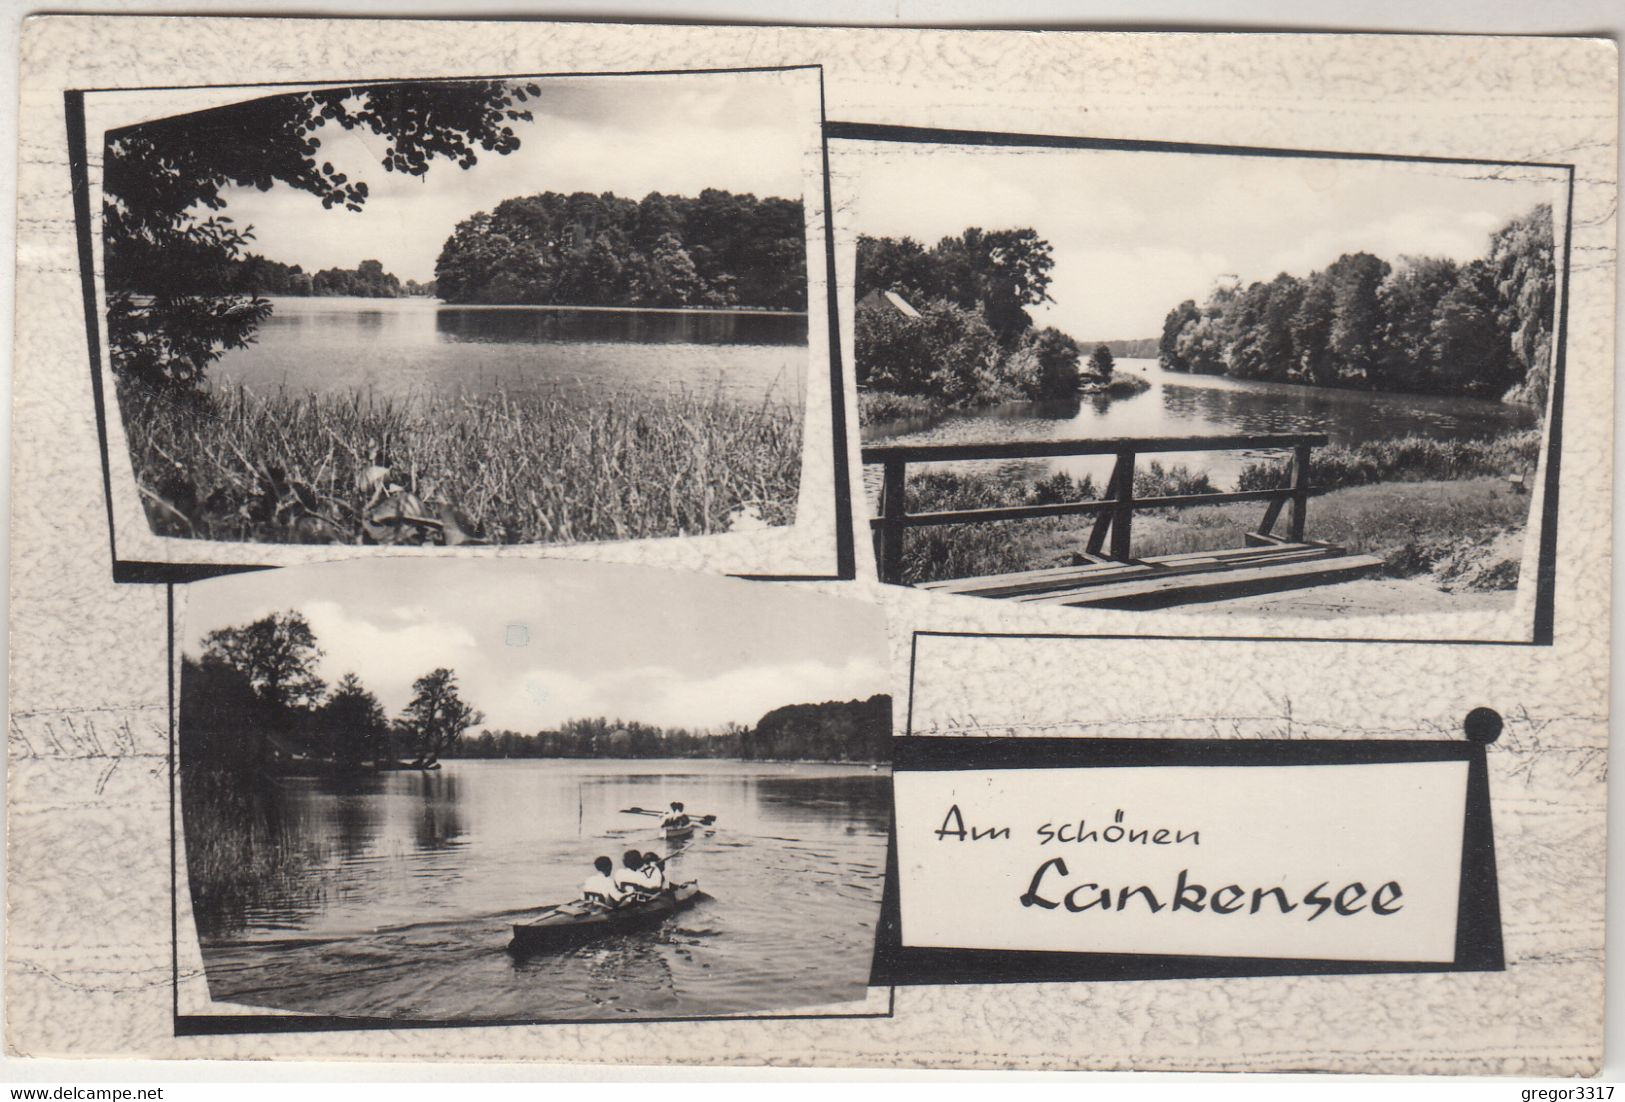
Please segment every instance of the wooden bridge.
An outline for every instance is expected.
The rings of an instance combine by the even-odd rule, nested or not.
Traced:
[[[902,585],[903,541],[908,528],[1093,514],[1096,520],[1074,565],[918,584],[924,590],[1005,599],[1026,603],[1113,608],[1158,607],[1327,584],[1370,574],[1383,566],[1379,557],[1351,554],[1339,546],[1305,540],[1305,515],[1310,494],[1309,463],[1312,448],[1328,443],[1325,434],[1270,434],[1165,438],[1132,438],[956,444],[878,445],[862,448],[863,463],[883,468],[879,515],[870,520],[881,581]],[[1095,500],[908,514],[905,504],[906,468],[911,463],[1011,460],[1113,454],[1115,463],[1104,497]],[[1292,450],[1287,486],[1269,489],[1138,498],[1133,494],[1136,455],[1257,449]],[[1136,559],[1131,552],[1132,523],[1135,511],[1247,501],[1268,502],[1259,526],[1245,535],[1245,547]],[[1288,512],[1286,536],[1273,533],[1284,509]]]

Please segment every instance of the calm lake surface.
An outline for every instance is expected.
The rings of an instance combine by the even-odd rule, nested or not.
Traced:
[[[610,392],[620,389],[719,392],[748,403],[771,399],[800,405],[804,392],[806,365],[806,315],[716,311],[594,310],[541,307],[453,307],[431,299],[309,298],[271,298],[274,311],[247,349],[228,351],[212,370],[212,378],[240,383],[256,391],[328,392],[358,390],[393,399],[504,389],[515,394],[572,386]]]
[[[196,915],[213,999],[316,1013],[421,1018],[581,1018],[707,1014],[825,1004],[864,998],[883,883],[890,807],[890,776],[867,767],[706,761],[459,760],[434,773],[392,772],[348,781],[284,778],[277,783],[266,810],[286,852],[301,855],[303,873],[265,886],[252,903]],[[653,930],[624,934],[560,953],[520,960],[505,952],[512,922],[528,919],[540,904],[575,899],[596,855],[616,857],[631,846],[673,856],[669,876],[698,882],[709,897]],[[663,807],[675,798],[718,822],[686,844],[661,840],[653,819],[619,812],[628,806]]]
[[[1336,389],[1185,374],[1163,370],[1155,359],[1118,359],[1116,371],[1142,374],[1151,384],[1150,390],[1124,398],[1093,397],[1069,402],[1018,402],[946,418],[872,426],[864,431],[865,440],[907,443],[1001,440],[1325,432],[1333,443],[1348,445],[1415,434],[1440,439],[1483,437],[1539,424],[1538,414],[1528,407],[1480,399]],[[1194,453],[1152,457],[1207,472],[1221,488],[1230,488],[1249,457],[1241,453]],[[1065,458],[1041,462],[1050,469],[1092,475],[1102,489],[1112,462],[1110,456]],[[988,470],[991,464],[975,464],[973,469]]]

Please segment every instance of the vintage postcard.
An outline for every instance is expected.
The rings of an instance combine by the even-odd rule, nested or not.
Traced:
[[[1571,1076],[1602,1069],[1617,212],[1617,48],[1608,40],[1401,35],[1177,34],[390,20],[255,19],[193,17],[52,16],[30,20],[23,41],[7,808],[6,1045],[18,1057]]]

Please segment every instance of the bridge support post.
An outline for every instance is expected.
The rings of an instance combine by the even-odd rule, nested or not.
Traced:
[[[881,582],[889,584],[901,584],[902,562],[903,521],[905,514],[905,465],[902,461],[888,459],[884,465],[881,505],[882,523],[876,534],[877,569]]]
[[[1112,480],[1116,485],[1117,490],[1114,507],[1111,513],[1110,542],[1110,558],[1120,561],[1129,561],[1131,554],[1131,527],[1134,508],[1134,475],[1135,453],[1131,450],[1118,451]]]
[[[1289,521],[1289,534],[1292,542],[1301,543],[1304,538],[1306,513],[1309,488],[1309,470],[1311,446],[1307,444],[1298,444],[1295,448],[1292,475],[1292,485],[1293,491]]]

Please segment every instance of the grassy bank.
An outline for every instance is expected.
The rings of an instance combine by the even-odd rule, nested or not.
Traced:
[[[1451,480],[1480,476],[1533,475],[1538,459],[1541,432],[1531,429],[1483,439],[1442,441],[1414,435],[1363,443],[1355,446],[1335,445],[1316,449],[1311,453],[1310,482],[1313,487],[1344,487],[1396,481]],[[1243,469],[1237,488],[1244,491],[1286,485],[1287,467],[1286,463],[1253,463]]]
[[[1531,499],[1508,486],[1506,473],[1532,473],[1538,435],[1530,431],[1489,440],[1440,443],[1409,438],[1352,449],[1331,449],[1332,460],[1314,476],[1314,484],[1340,486],[1312,496],[1307,515],[1307,537],[1384,558],[1389,576],[1404,577],[1432,574],[1443,585],[1480,589],[1511,589],[1517,585],[1517,557]],[[916,528],[905,535],[903,577],[908,584],[1065,565],[1086,544],[1093,516]],[[984,474],[924,471],[909,480],[908,509],[917,512],[1092,499],[1098,496],[1093,482],[1056,475],[1040,478],[1033,466],[1012,465]],[[1246,533],[1256,528],[1266,506],[1261,503],[1234,503],[1137,512],[1133,520],[1132,554],[1144,557],[1242,546]],[[1136,497],[1215,492],[1205,475],[1152,463],[1136,473]],[[1286,464],[1272,463],[1249,466],[1242,483],[1248,488],[1280,484]],[[1337,484],[1339,477],[1364,481]]]
[[[185,405],[131,389],[120,395],[136,478],[153,529],[163,535],[269,542],[461,542],[467,537],[491,543],[569,542],[701,534],[793,522],[801,459],[801,411],[783,404],[738,405],[718,395],[611,395],[566,389],[518,396],[499,392],[448,398],[438,404],[377,398],[354,391],[322,395],[260,394],[223,385],[201,404]],[[401,514],[426,516],[439,524],[399,524]]]

